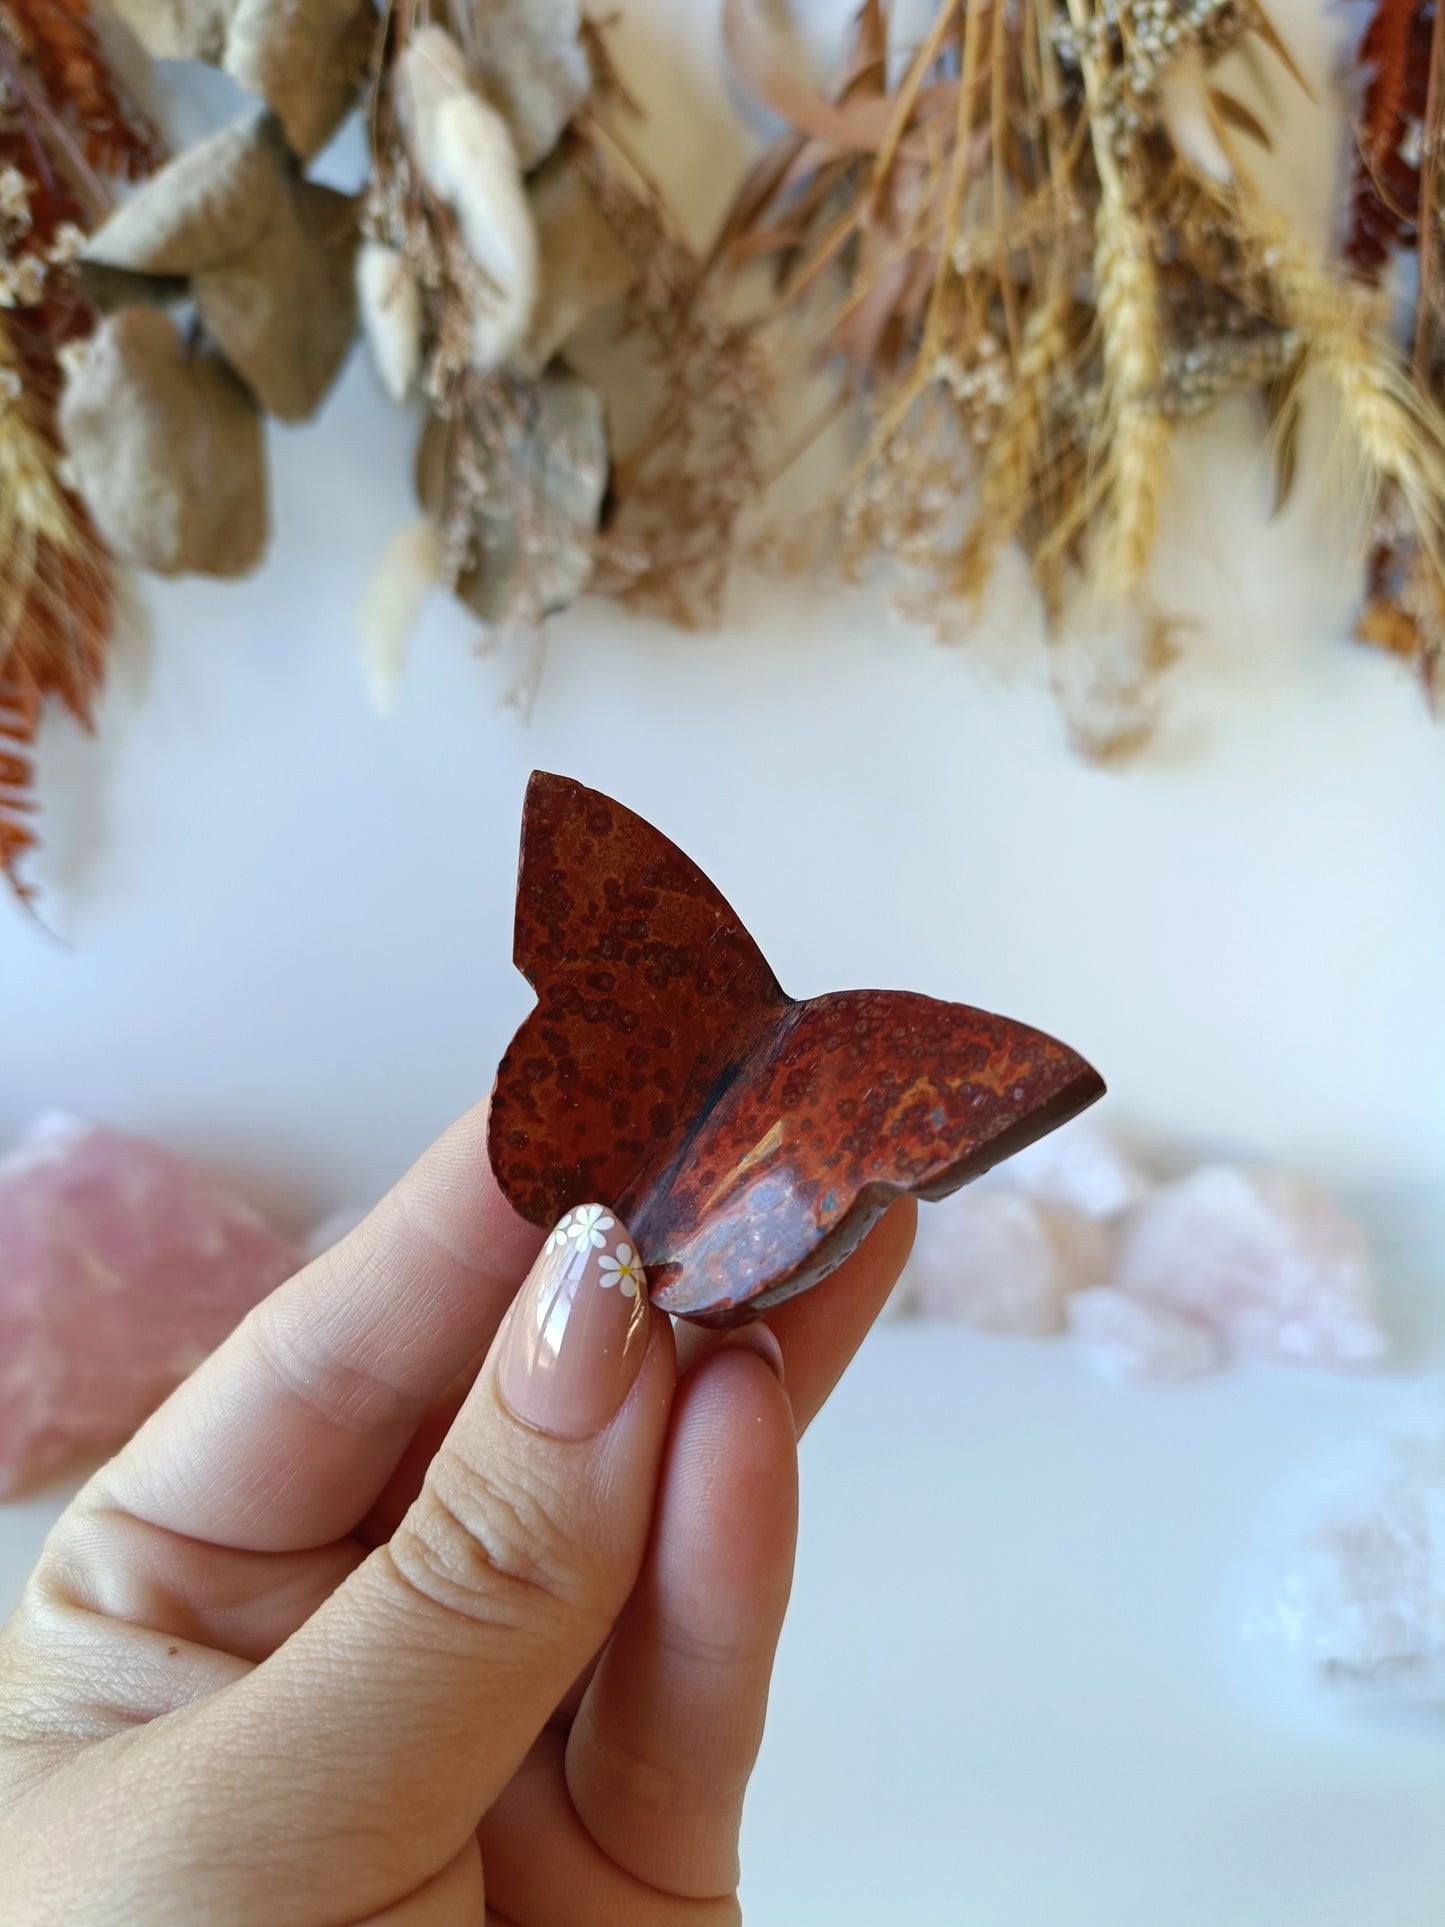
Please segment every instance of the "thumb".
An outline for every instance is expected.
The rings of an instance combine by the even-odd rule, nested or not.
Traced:
[[[569,1686],[605,1641],[636,1580],[649,1528],[675,1377],[670,1321],[649,1311],[644,1280],[627,1229],[603,1207],[584,1206],[568,1214],[551,1234],[497,1335],[485,1366],[428,1472],[422,1492],[388,1545],[373,1553],[290,1640],[251,1674],[193,1712],[223,1722],[202,1743],[228,1747],[228,1829],[244,1838],[251,1827],[296,1849],[295,1876],[327,1868],[326,1899],[337,1905],[337,1866],[356,1862],[356,1841],[378,1840],[392,1878],[423,1879],[454,1856],[514,1773]],[[348,1849],[339,1862],[316,1850],[327,1835]]]

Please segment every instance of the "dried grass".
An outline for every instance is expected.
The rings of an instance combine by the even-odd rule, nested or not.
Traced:
[[[861,418],[866,450],[793,552],[858,576],[883,559],[906,569],[905,606],[950,636],[965,632],[1002,545],[1020,542],[1051,623],[1063,634],[1085,606],[1092,635],[1114,628],[1119,640],[1069,724],[1089,754],[1116,760],[1147,741],[1180,629],[1151,599],[1147,580],[1169,476],[1172,427],[1237,393],[1254,393],[1277,433],[1280,487],[1287,486],[1296,411],[1291,389],[1307,360],[1331,381],[1373,484],[1402,504],[1410,553],[1393,558],[1413,611],[1442,605],[1432,585],[1445,477],[1438,412],[1379,333],[1369,297],[1318,265],[1259,200],[1238,157],[1241,142],[1269,138],[1248,107],[1217,84],[1221,55],[1251,41],[1295,70],[1262,8],[1229,0],[1029,0],[1015,9],[942,0],[915,58],[889,93],[882,79],[892,34],[885,0],[868,0],[838,84],[825,96],[798,77],[741,0],[727,0],[735,61],[747,81],[793,128],[751,173],[723,234],[721,273],[772,265],[777,297],[768,328],[780,356],[832,362],[845,404]]]

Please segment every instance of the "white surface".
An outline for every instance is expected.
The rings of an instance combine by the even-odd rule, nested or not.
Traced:
[[[55,1104],[148,1131],[229,1169],[294,1227],[346,1199],[372,1197],[444,1121],[482,1092],[527,997],[508,960],[518,803],[531,765],[575,772],[654,817],[717,877],[794,993],[885,982],[973,1000],[1057,1030],[1099,1062],[1126,1119],[1195,1149],[1239,1148],[1293,1161],[1361,1207],[1378,1234],[1423,1240],[1445,1163],[1445,741],[1403,675],[1345,640],[1357,576],[1357,513],[1329,486],[1330,426],[1316,418],[1290,512],[1268,525],[1269,474],[1247,409],[1180,443],[1158,586],[1197,623],[1168,738],[1142,771],[1111,777],[1071,761],[1041,685],[1036,613],[1008,575],[975,651],[948,651],[893,622],[881,600],[743,583],[724,634],[683,638],[588,605],[557,624],[533,725],[496,713],[509,671],[468,659],[466,623],[450,608],[432,613],[394,721],[373,723],[361,698],[354,607],[380,544],[407,515],[412,428],[357,357],[319,424],[272,437],[278,535],[268,569],[246,585],[146,585],[155,633],[144,678],[131,651],[93,746],[57,721],[46,738],[51,943],[0,901],[0,1139]],[[1334,1927],[1439,1925],[1445,1882],[1441,1729],[1329,1714],[1244,1666],[1232,1588],[1271,1493],[1397,1389],[1250,1375],[1184,1390],[1119,1390],[1094,1383],[1067,1347],[883,1332],[808,1449],[804,1561],[750,1826],[750,1924],[981,1922],[988,1927]],[[670,181],[706,218],[726,196],[738,130],[693,6],[657,0],[649,60],[631,62]],[[1287,190],[1317,210],[1337,174],[1338,128],[1301,107],[1280,165]],[[1445,1361],[1430,1261],[1418,1262],[1419,1291],[1391,1302],[1409,1366]],[[44,1507],[0,1512],[4,1590],[30,1558]],[[1294,35],[1312,78],[1326,79],[1317,28]],[[1279,18],[1299,30],[1315,13],[1300,0]]]
[[[1445,1880],[1445,1721],[1337,1706],[1241,1635],[1302,1488],[1345,1436],[1375,1429],[1407,1394],[1398,1375],[1346,1381],[1256,1369],[1182,1388],[1102,1386],[1067,1340],[1001,1339],[907,1324],[878,1329],[805,1447],[800,1564],[744,1840],[746,1922],[760,1927],[1362,1927],[1440,1927]],[[0,1509],[0,1613],[17,1592],[55,1503]]]

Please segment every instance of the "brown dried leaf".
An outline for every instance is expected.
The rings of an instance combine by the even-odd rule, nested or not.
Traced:
[[[1365,604],[1358,618],[1355,630],[1360,640],[1386,653],[1408,661],[1417,661],[1422,653],[1420,627],[1415,617],[1389,598],[1376,598]]]
[[[82,494],[104,539],[119,556],[161,574],[243,575],[258,563],[267,543],[268,521],[261,421],[252,398],[222,362],[207,352],[190,354],[171,320],[154,309],[135,308],[108,318],[80,355],[61,403],[60,426]]]
[[[507,120],[522,169],[531,170],[550,153],[591,90],[592,78],[577,0],[486,0],[486,5],[453,5],[455,35],[483,84],[483,92]]]
[[[308,182],[299,182],[281,217],[260,244],[235,264],[197,276],[193,284],[199,313],[208,333],[269,414],[282,421],[308,420],[316,411],[343,363],[357,327],[354,263],[357,242],[356,203],[348,197]]]
[[[1317,98],[1289,49],[1260,0],[1253,0],[1250,10],[1250,29],[1275,56],[1311,103],[1316,103]]]
[[[723,0],[722,22],[724,46],[738,79],[755,97],[798,131],[806,134],[827,153],[877,153],[885,141],[895,119],[895,102],[887,95],[864,95],[837,105],[819,93],[797,73],[752,10],[751,0]],[[940,86],[921,90],[913,113],[918,117],[950,110],[957,95],[954,87]]]
[[[537,235],[539,254],[538,291],[528,335],[512,362],[524,373],[538,374],[593,315],[628,291],[636,275],[601,210],[577,156],[559,150],[528,183],[528,199]]]
[[[441,533],[457,595],[486,623],[502,630],[534,623],[569,604],[585,589],[594,568],[594,542],[609,471],[608,443],[602,398],[578,377],[556,368],[531,384],[464,375],[455,416],[430,418],[417,455],[417,488],[423,508]]]
[[[265,114],[221,130],[177,157],[107,222],[86,247],[91,287],[108,304],[134,301],[149,279],[148,299],[162,301],[188,286],[207,332],[268,413],[283,421],[303,420],[314,413],[338,371],[356,329],[354,259],[357,237],[355,202],[302,179],[275,119]]]
[[[1274,485],[1271,516],[1276,517],[1282,512],[1291,494],[1297,473],[1298,437],[1302,416],[1300,396],[1300,366],[1298,362],[1293,369],[1269,383],[1261,393],[1271,436],[1274,473]]]
[[[330,139],[357,99],[376,51],[381,26],[371,0],[239,0],[231,20],[223,58],[224,69],[242,88],[266,102],[277,117],[292,150],[308,159]]]
[[[173,158],[91,236],[84,251],[85,262],[144,276],[186,279],[208,270],[228,267],[258,246],[281,215],[290,190],[292,164],[276,123],[265,115],[250,115],[195,143]]]
[[[1273,142],[1269,131],[1242,101],[1218,86],[1210,86],[1207,91],[1208,100],[1223,122],[1253,141],[1267,151],[1273,151]]]
[[[216,64],[223,54],[226,34],[238,0],[109,0],[116,13],[130,27],[147,51],[157,58],[194,59]]]

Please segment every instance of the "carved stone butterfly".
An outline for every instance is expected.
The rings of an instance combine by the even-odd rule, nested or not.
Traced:
[[[617,1209],[638,1243],[656,1306],[704,1325],[733,1325],[815,1284],[844,1260],[896,1195],[939,1199],[1073,1116],[1104,1093],[1104,1082],[1083,1058],[1045,1034],[1000,1016],[906,992],[850,990],[798,1002],[786,996],[737,915],[698,867],[647,822],[612,800],[565,777],[534,773],[524,807],[513,957],[539,999],[503,1058],[492,1099],[489,1147],[493,1171],[514,1209],[543,1228],[580,1203],[601,1199]]]

